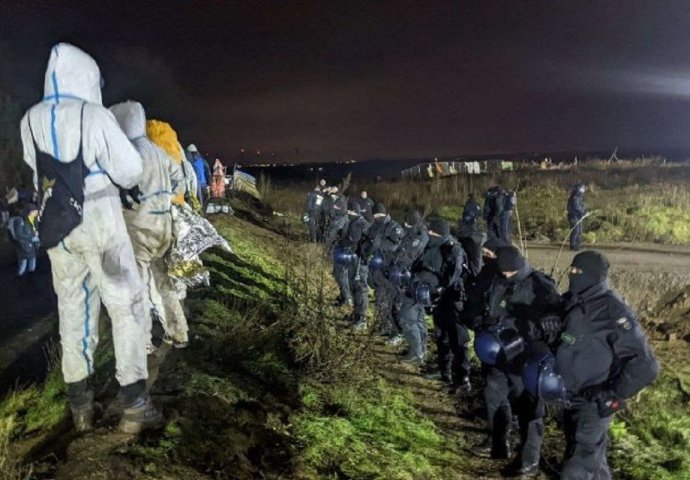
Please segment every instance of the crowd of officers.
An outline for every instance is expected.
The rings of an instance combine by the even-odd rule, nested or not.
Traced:
[[[456,237],[445,219],[425,220],[417,210],[408,210],[401,225],[388,214],[383,204],[373,202],[364,192],[349,199],[335,187],[328,187],[323,181],[309,193],[304,218],[312,242],[322,242],[333,259],[333,272],[339,291],[337,305],[352,306],[352,326],[356,332],[367,328],[369,288],[373,288],[376,316],[371,328],[378,329],[390,345],[406,344],[407,348],[401,361],[419,368],[428,377],[444,381],[449,392],[461,397],[471,390],[469,344],[474,331],[474,350],[481,363],[488,434],[484,441],[474,446],[473,454],[496,459],[512,459],[503,470],[507,476],[528,477],[538,475],[546,404],[553,403],[562,407],[566,447],[561,479],[611,479],[606,457],[608,427],[615,412],[657,377],[659,367],[633,311],[608,287],[609,262],[599,251],[578,252],[570,264],[568,290],[562,295],[551,277],[531,267],[520,251],[510,243],[511,218],[516,195],[497,186],[489,189],[482,209],[471,194],[463,211]],[[585,213],[582,183],[575,186],[568,202],[568,214],[572,226],[580,225]],[[427,365],[429,338],[426,315],[431,314],[437,355],[435,365]],[[579,249],[581,229],[570,243],[573,250]],[[486,223],[486,234],[478,225],[482,216]]]

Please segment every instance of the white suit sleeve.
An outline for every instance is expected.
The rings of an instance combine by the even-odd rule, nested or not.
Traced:
[[[167,161],[167,165],[171,183],[172,194],[177,195],[181,194],[185,192],[185,177],[184,173],[182,169],[182,165],[178,165],[169,155],[165,155]]]
[[[22,119],[20,125],[20,130],[23,147],[23,156],[24,162],[33,170],[33,176],[34,188],[38,191],[38,183],[36,169],[36,154],[33,141],[31,136],[31,132],[28,125],[27,112]]]
[[[104,108],[91,108],[89,113],[92,120],[89,132],[95,148],[96,160],[98,166],[108,174],[112,181],[122,188],[130,189],[139,184],[143,173],[143,165],[141,157],[119,126],[113,114]]]

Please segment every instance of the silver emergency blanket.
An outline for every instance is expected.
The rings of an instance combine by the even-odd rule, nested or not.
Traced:
[[[212,247],[217,246],[232,254],[232,249],[226,240],[220,235],[209,221],[195,213],[188,207],[173,205],[172,210],[174,244],[166,259],[169,269],[169,274],[173,279],[178,289],[193,287],[201,285],[210,285],[210,274],[204,267],[198,256],[204,251]]]

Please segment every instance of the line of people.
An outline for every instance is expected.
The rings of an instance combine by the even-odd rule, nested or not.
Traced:
[[[326,250],[332,252],[334,276],[339,289],[338,305],[352,305],[352,326],[356,332],[367,328],[369,287],[373,288],[376,314],[372,326],[385,336],[387,344],[396,345],[405,341],[408,349],[400,361],[428,370],[425,376],[443,381],[449,393],[465,394],[470,391],[470,337],[474,331],[474,350],[481,363],[488,436],[471,450],[476,455],[502,460],[512,459],[503,470],[507,476],[526,477],[538,475],[546,404],[553,403],[561,406],[566,444],[561,479],[611,479],[606,458],[608,428],[613,414],[657,376],[659,367],[633,311],[608,287],[609,261],[595,250],[578,253],[571,262],[568,291],[562,295],[551,277],[531,267],[518,249],[503,235],[506,223],[495,219],[494,213],[511,211],[512,199],[499,208],[489,202],[488,237],[478,230],[477,221],[481,210],[476,203],[465,208],[457,239],[444,219],[425,221],[417,211],[409,210],[402,226],[389,216],[383,204],[375,204],[370,221],[361,198],[348,198],[332,192],[324,236]],[[435,365],[427,365],[429,337],[426,315],[431,314],[437,355]],[[505,197],[497,187],[487,197],[493,201]],[[585,190],[578,184],[572,194],[580,197]],[[583,202],[575,207],[584,215]]]
[[[118,429],[128,434],[163,426],[164,417],[152,403],[148,392],[155,377],[147,362],[161,354],[163,341],[177,348],[185,348],[189,341],[187,320],[180,299],[183,295],[170,277],[166,257],[175,243],[173,219],[175,208],[191,209],[197,195],[203,200],[205,179],[193,170],[204,169],[197,156],[189,163],[172,127],[165,122],[147,121],[143,107],[139,102],[127,101],[105,109],[101,97],[102,79],[100,70],[93,58],[75,46],[59,43],[52,48],[45,76],[44,98],[27,111],[20,123],[25,162],[34,170],[34,184],[38,193],[37,220],[32,241],[39,241],[50,257],[54,288],[58,298],[62,371],[75,428],[79,433],[94,428],[94,354],[99,341],[100,306],[105,305],[111,320],[117,379],[120,385],[119,398],[123,411]],[[29,237],[27,232],[17,229],[17,238]]]
[[[459,236],[469,236],[478,231],[480,215],[485,222],[488,239],[497,238],[507,243],[512,243],[512,217],[517,205],[517,194],[513,191],[508,191],[496,184],[486,191],[483,208],[479,205],[475,198],[474,194],[470,193],[463,208],[460,220]],[[581,245],[583,230],[583,221],[587,212],[584,196],[587,186],[579,181],[572,189],[567,202],[567,219],[570,227],[569,240],[571,251],[578,251]]]

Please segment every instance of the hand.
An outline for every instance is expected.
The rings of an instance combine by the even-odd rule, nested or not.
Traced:
[[[581,391],[581,396],[587,400],[596,403],[600,417],[604,418],[612,415],[621,410],[625,407],[625,401],[617,396],[612,390],[608,388],[606,384],[600,384],[588,387],[587,387]]]
[[[134,187],[130,189],[127,193],[132,199],[135,203],[139,204],[141,203],[140,198],[142,194],[140,190],[138,185],[135,185]]]
[[[607,385],[602,383],[603,384],[599,384],[590,386],[584,388],[580,391],[580,395],[588,401],[593,402],[597,400],[604,392],[608,390]]]
[[[555,315],[551,315],[544,317],[539,320],[539,326],[545,336],[550,338],[554,338],[560,333],[563,328],[563,323],[560,317]]]
[[[119,194],[121,202],[124,208],[128,210],[132,210],[133,206],[128,197],[128,191],[124,189],[120,188],[119,190]]]

